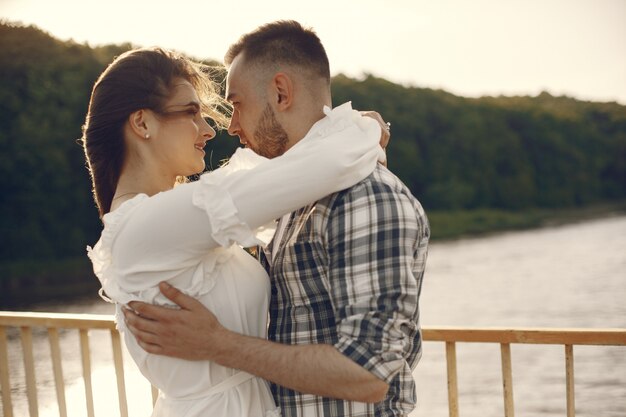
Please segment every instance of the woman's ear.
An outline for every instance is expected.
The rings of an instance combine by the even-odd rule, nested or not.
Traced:
[[[274,92],[276,108],[279,111],[285,110],[292,106],[293,98],[293,83],[290,77],[286,73],[280,72],[275,74],[272,81],[272,85]]]
[[[137,136],[148,140],[151,136],[149,126],[153,124],[150,119],[152,118],[148,111],[144,109],[141,109],[130,114],[128,121],[132,132]]]

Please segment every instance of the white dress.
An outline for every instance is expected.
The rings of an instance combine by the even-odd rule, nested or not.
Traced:
[[[350,187],[371,173],[384,154],[378,145],[380,126],[371,119],[362,117],[347,103],[332,110],[324,107],[325,117],[314,125],[305,138],[280,157],[268,160],[246,149],[239,149],[225,166],[201,176],[199,180],[150,197],[141,193],[103,217],[104,227],[100,240],[88,253],[106,297],[117,304],[116,320],[129,352],[143,374],[160,392],[152,417],[273,417],[279,414],[266,382],[258,377],[208,361],[190,361],[147,353],[137,343],[124,324],[121,306],[135,300],[177,308],[159,292],[158,282],[166,281],[200,301],[213,312],[226,328],[247,335],[266,338],[270,289],[268,276],[258,262],[239,246],[267,245],[273,236],[275,219],[333,192]]]

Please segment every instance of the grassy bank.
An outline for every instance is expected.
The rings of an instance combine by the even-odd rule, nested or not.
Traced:
[[[600,204],[582,208],[552,209],[532,209],[514,212],[494,209],[486,209],[455,211],[432,211],[427,213],[430,221],[432,233],[432,240],[446,240],[471,236],[479,236],[497,232],[529,229],[576,222],[589,219],[599,218],[622,213],[626,213],[626,201],[616,203]]]
[[[57,260],[24,260],[0,263],[0,308],[13,308],[44,301],[66,299],[89,294],[95,294],[100,286],[94,274],[90,263],[86,256]]]

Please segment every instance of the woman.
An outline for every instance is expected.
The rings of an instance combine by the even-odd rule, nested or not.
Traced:
[[[100,240],[89,253],[96,274],[102,284],[101,296],[116,304],[116,320],[129,351],[141,371],[161,391],[152,416],[235,416],[266,417],[279,415],[265,381],[246,373],[208,362],[195,362],[149,354],[140,347],[132,335],[128,337],[120,307],[133,300],[175,306],[159,293],[158,282],[166,281],[199,300],[214,312],[225,326],[244,334],[265,338],[269,293],[269,281],[264,269],[240,247],[268,244],[273,235],[273,220],[326,195],[351,186],[372,172],[383,151],[377,146],[381,129],[374,120],[362,117],[345,105],[331,111],[327,108],[324,122],[329,136],[309,135],[282,156],[268,161],[247,149],[239,149],[225,166],[203,176],[195,183],[184,183],[181,178],[204,171],[204,147],[216,134],[203,117],[210,117],[220,125],[226,124],[225,105],[212,84],[197,65],[184,58],[160,49],[137,49],[121,55],[103,73],[94,86],[84,129],[83,142],[95,198],[104,227]]]

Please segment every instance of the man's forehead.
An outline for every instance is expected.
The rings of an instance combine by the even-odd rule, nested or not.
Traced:
[[[226,79],[226,98],[230,100],[231,96],[237,95],[242,78],[243,67],[241,64],[241,55],[237,55],[229,67]]]
[[[245,66],[245,62],[243,62],[243,59],[241,54],[237,56],[234,59],[228,69],[227,77],[228,79],[237,78],[242,72]]]

